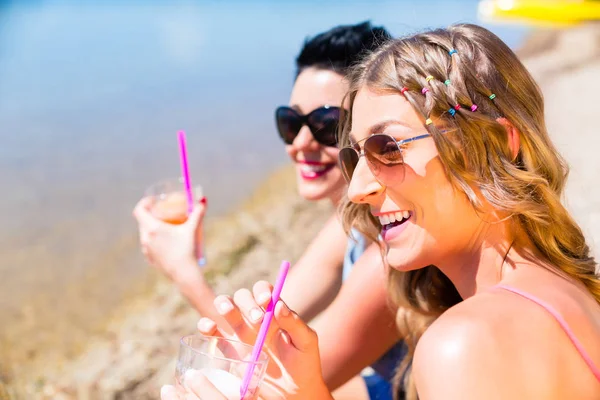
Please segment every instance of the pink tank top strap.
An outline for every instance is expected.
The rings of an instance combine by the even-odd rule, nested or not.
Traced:
[[[556,309],[546,302],[528,293],[516,288],[506,285],[499,284],[494,287],[509,291],[518,295],[535,303],[543,308],[557,321],[572,343],[598,381],[600,382],[600,370],[594,363],[594,362],[588,354],[583,346],[565,320],[558,312]]]

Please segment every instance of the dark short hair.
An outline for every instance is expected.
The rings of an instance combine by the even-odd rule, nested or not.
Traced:
[[[377,48],[392,37],[384,27],[373,27],[369,20],[355,25],[340,25],[306,40],[296,60],[297,76],[305,69],[311,67],[330,70],[345,75],[348,69],[357,62],[367,53]]]

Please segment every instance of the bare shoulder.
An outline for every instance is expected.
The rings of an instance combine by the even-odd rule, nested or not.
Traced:
[[[548,381],[553,378],[560,382],[560,373],[551,366],[557,364],[560,354],[554,354],[552,346],[569,346],[560,330],[543,309],[507,292],[498,290],[477,295],[450,309],[434,322],[419,341],[414,359],[413,369],[421,399],[481,399],[528,398],[555,399],[551,393],[545,394],[554,389]]]

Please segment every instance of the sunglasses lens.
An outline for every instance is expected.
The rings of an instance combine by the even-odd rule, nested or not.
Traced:
[[[278,131],[280,136],[286,144],[292,144],[299,132],[302,127],[302,123],[300,118],[296,112],[292,109],[287,107],[279,107],[276,111],[276,123]]]
[[[338,156],[340,168],[344,177],[348,183],[351,181],[353,173],[359,160],[359,156],[357,152],[352,148],[342,148],[339,152]]]
[[[308,121],[314,138],[321,144],[328,146],[337,146],[337,131],[340,118],[340,109],[337,107],[323,107],[313,111],[309,114]]]
[[[380,135],[374,135],[365,141],[364,146],[364,153],[370,168],[373,174],[380,179],[385,179],[385,176],[389,173],[388,168],[403,164],[403,156],[395,140],[391,137],[387,135]],[[394,173],[396,180],[399,171],[395,170]]]

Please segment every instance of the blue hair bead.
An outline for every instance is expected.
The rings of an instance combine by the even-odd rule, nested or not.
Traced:
[[[456,112],[456,110],[455,109],[451,107],[448,111],[452,116],[455,116]]]
[[[449,52],[449,55],[452,56],[453,54],[457,54],[458,53],[457,50],[453,49],[452,48]]]

